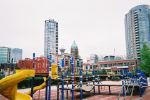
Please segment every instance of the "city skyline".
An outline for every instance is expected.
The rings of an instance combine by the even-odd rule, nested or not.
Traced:
[[[0,18],[0,27],[1,27],[0,31],[1,37],[0,36],[1,43],[0,41],[0,46],[17,47],[22,48],[24,52],[23,53],[23,58],[28,57],[32,57],[32,53],[35,52],[38,56],[43,55],[44,49],[44,21],[51,18],[55,20],[59,23],[59,49],[63,46],[66,50],[66,52],[70,52],[71,45],[74,40],[77,42],[79,50],[79,55],[84,59],[90,55],[90,54],[107,55],[111,54],[124,55],[126,54],[125,49],[125,32],[124,17],[127,12],[133,7],[140,4],[149,4],[148,0],[141,1],[139,0],[131,0],[133,1],[127,0],[107,0],[103,1],[97,0],[94,1],[90,0],[72,0],[74,1],[66,0],[60,0],[62,1],[54,0],[56,1],[48,0],[43,1],[29,0],[24,1],[18,0],[4,0],[0,2],[1,7],[0,12],[2,12]]]

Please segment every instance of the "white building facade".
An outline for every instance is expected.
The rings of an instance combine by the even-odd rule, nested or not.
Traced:
[[[12,63],[16,63],[20,60],[22,60],[22,49],[16,48],[12,48],[11,51],[11,58],[12,62],[11,60]]]
[[[49,19],[51,20],[45,20],[45,26],[44,41],[44,55],[45,57],[49,57],[51,52],[53,55],[57,55],[58,53],[58,23],[56,21]]]

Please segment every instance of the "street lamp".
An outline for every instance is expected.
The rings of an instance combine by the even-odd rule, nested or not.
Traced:
[[[64,55],[65,49],[63,48],[60,49],[61,55]]]

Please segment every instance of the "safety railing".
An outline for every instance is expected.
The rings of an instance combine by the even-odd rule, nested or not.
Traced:
[[[118,100],[120,100],[121,94],[123,95],[124,99],[125,100],[126,100],[127,93],[129,93],[130,97],[130,100],[132,100],[133,93],[136,85],[137,86],[139,87],[139,95],[142,96],[143,95],[145,90],[148,85],[147,78],[143,72],[141,70],[137,69],[136,70],[136,74],[135,75],[131,75],[131,74],[130,72],[130,76],[129,78],[127,74],[126,76],[128,77],[124,77],[122,81],[122,89],[118,96]],[[132,87],[131,90],[132,91],[128,91],[131,89],[128,87]]]

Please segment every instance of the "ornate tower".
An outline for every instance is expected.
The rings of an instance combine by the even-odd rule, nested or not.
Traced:
[[[79,58],[78,46],[77,45],[75,41],[74,41],[72,45],[71,46],[71,55],[73,55],[76,59]]]

